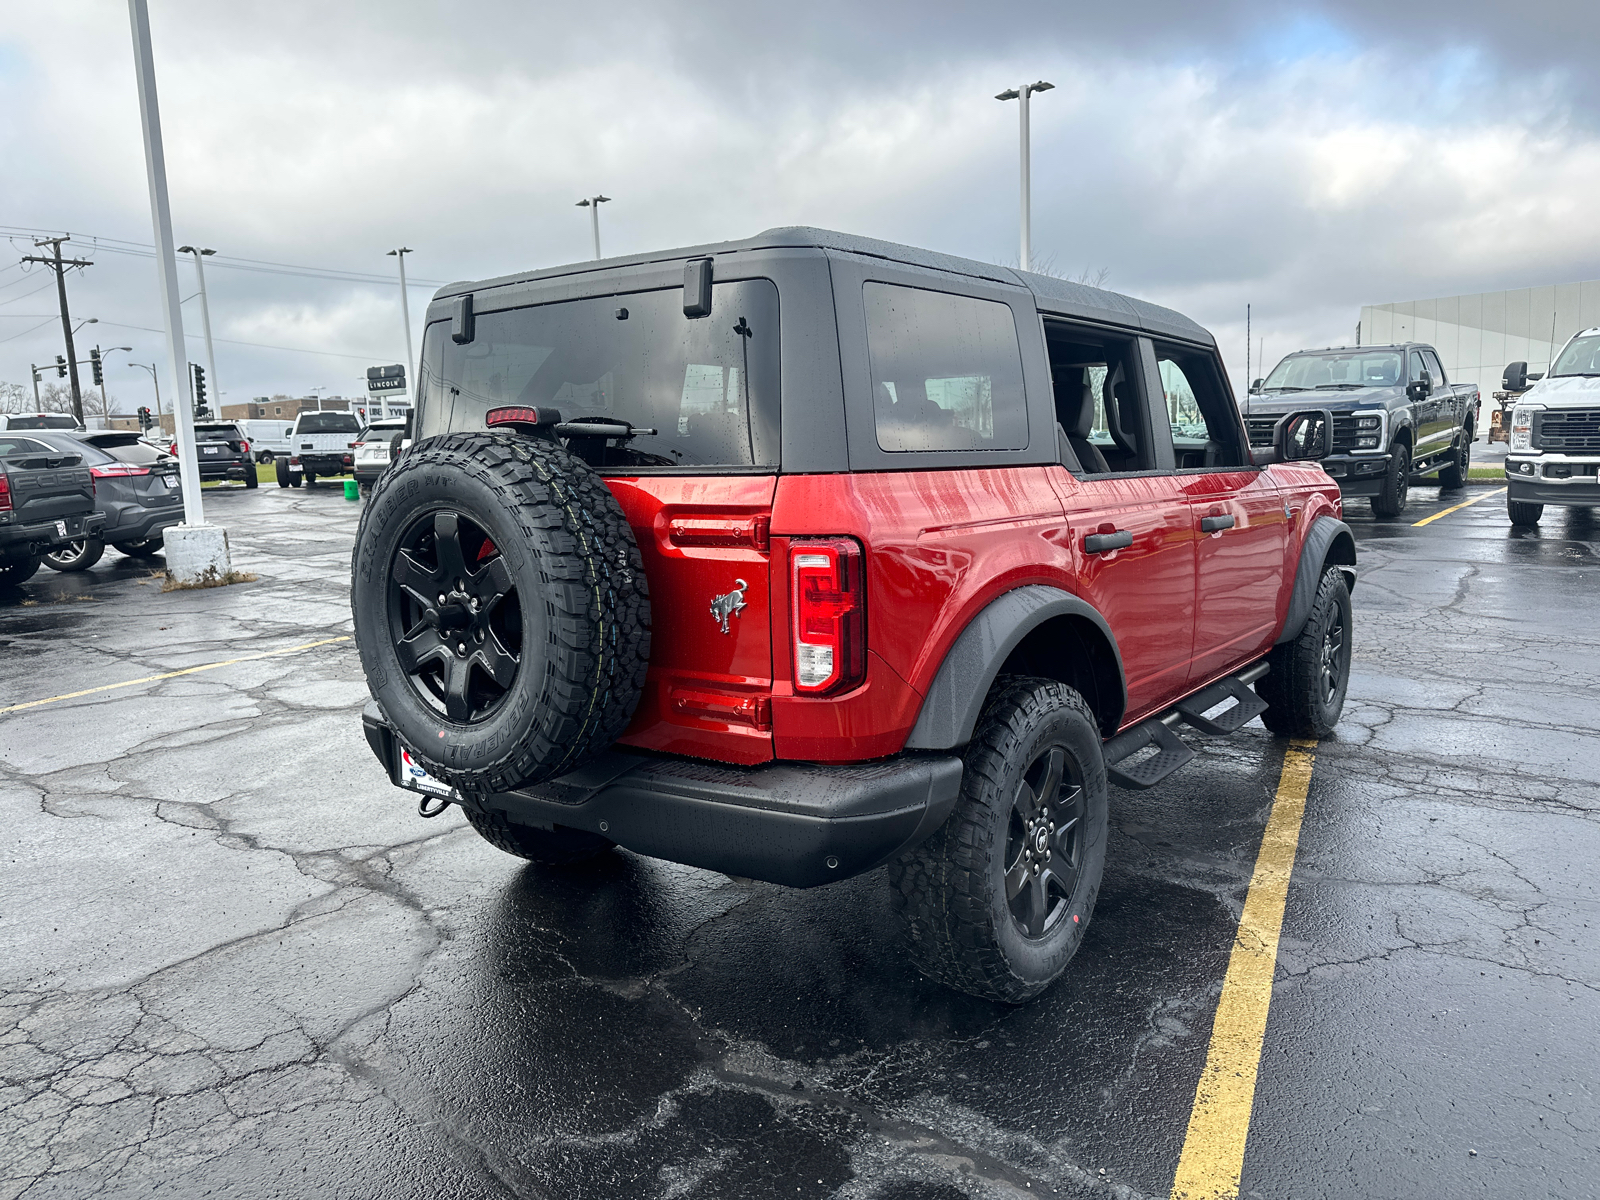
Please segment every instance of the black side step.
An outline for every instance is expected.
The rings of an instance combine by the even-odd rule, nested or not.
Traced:
[[[1152,787],[1194,758],[1196,752],[1181,740],[1160,718],[1152,718],[1123,732],[1104,744],[1103,751],[1109,781],[1123,788],[1141,790]],[[1125,767],[1120,764],[1153,744],[1158,752]]]
[[[1214,684],[1178,703],[1175,710],[1183,721],[1206,734],[1216,736],[1232,734],[1265,711],[1268,706],[1245,681],[1237,677],[1229,677]],[[1211,718],[1202,715],[1208,710],[1230,699],[1235,702],[1233,706]]]

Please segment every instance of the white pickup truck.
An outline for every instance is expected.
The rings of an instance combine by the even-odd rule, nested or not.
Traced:
[[[362,425],[354,414],[342,412],[301,412],[289,434],[289,454],[276,460],[276,473],[279,486],[286,488],[315,483],[318,477],[344,474],[353,468],[353,445]]]
[[[1505,462],[1508,514],[1513,525],[1537,525],[1545,505],[1600,506],[1600,326],[1580,331],[1571,338],[1542,377],[1529,377],[1526,362],[1513,362],[1505,369],[1504,384],[1507,391],[1527,390],[1517,398],[1511,419],[1508,452]]]

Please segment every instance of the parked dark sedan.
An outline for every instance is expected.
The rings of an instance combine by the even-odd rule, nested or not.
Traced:
[[[104,515],[105,523],[94,535],[76,538],[45,555],[43,564],[59,571],[83,571],[99,561],[107,543],[129,556],[146,557],[162,549],[164,530],[183,521],[183,507],[177,460],[147,443],[135,431],[95,431],[71,433],[44,431],[29,435],[56,448],[81,452],[93,479],[96,511]]]
[[[242,482],[248,488],[258,487],[255,459],[248,438],[234,422],[205,422],[196,424],[194,429],[199,477],[203,481],[232,479]],[[168,451],[176,454],[176,442]]]

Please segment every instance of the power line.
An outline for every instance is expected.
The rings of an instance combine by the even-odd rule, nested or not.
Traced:
[[[384,361],[386,356],[381,355],[326,351],[307,348],[259,343],[215,337],[215,341],[247,347],[356,359],[370,363]],[[165,332],[157,329],[110,321],[102,320],[100,323],[116,327],[155,333]],[[186,339],[200,336],[194,334],[186,334]]]
[[[393,285],[393,278],[386,275],[283,263],[220,255],[212,259],[213,264],[235,270],[292,275],[341,281]],[[151,244],[96,235],[81,235],[69,238],[71,242],[97,250],[148,258],[154,258],[155,250]],[[31,235],[48,231],[27,227],[0,225],[1,232]],[[444,286],[447,281],[414,278],[409,281],[419,286],[434,287]]]
[[[19,333],[10,335],[0,339],[0,344],[32,333],[56,320],[56,314],[51,314],[44,319],[41,323]]]

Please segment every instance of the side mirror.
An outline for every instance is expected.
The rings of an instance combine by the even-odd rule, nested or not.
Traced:
[[[1277,462],[1305,461],[1319,461],[1332,453],[1333,417],[1329,409],[1312,409],[1293,412],[1280,419],[1274,428],[1273,445]]]
[[[1518,392],[1525,391],[1528,385],[1527,361],[1516,361],[1507,365],[1503,374],[1503,385],[1505,390]]]
[[[1545,376],[1545,372],[1529,372],[1526,377],[1530,384],[1540,380]]]
[[[1257,378],[1250,384],[1249,391],[1252,393],[1259,393],[1262,389],[1264,381],[1262,378]]]

